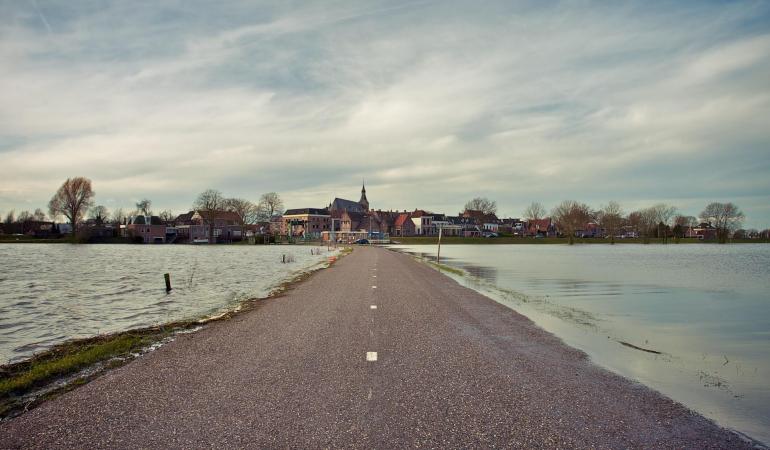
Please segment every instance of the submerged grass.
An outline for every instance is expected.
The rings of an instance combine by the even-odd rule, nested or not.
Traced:
[[[0,367],[0,418],[11,417],[43,400],[84,384],[109,369],[123,365],[141,353],[149,346],[169,337],[175,332],[191,328],[197,325],[198,321],[181,321],[164,325],[70,341],[55,346],[24,361]],[[70,376],[77,378],[68,382],[56,384]]]
[[[72,373],[92,364],[111,358],[124,355],[141,348],[148,344],[152,339],[148,336],[119,335],[104,342],[92,344],[82,348],[74,347],[71,353],[64,351],[62,356],[55,355],[50,359],[45,359],[38,361],[32,361],[23,369],[7,378],[0,380],[0,397],[24,391],[54,377],[58,377]]]
[[[466,274],[462,270],[455,268],[442,264],[426,260],[425,260],[427,263],[440,271],[445,271],[459,276],[463,276]]]
[[[177,321],[156,326],[65,342],[35,355],[31,358],[20,362],[0,366],[0,420],[15,416],[40,403],[88,382],[110,369],[121,366],[143,353],[151,346],[170,338],[176,333],[197,328],[203,324],[230,319],[240,313],[255,309],[263,299],[254,298],[243,302],[237,309],[212,317],[196,320]],[[280,297],[299,283],[313,275],[317,271],[311,270],[301,272],[291,279],[281,284],[269,294],[268,298]],[[344,257],[352,252],[353,248],[347,247],[341,250],[339,257]],[[327,267],[333,265],[331,260]]]

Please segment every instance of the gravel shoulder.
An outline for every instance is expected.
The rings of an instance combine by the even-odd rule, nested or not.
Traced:
[[[357,248],[352,254],[294,287],[282,296],[265,300],[260,307],[225,321],[212,323],[199,332],[179,336],[175,341],[0,426],[0,448],[215,448],[334,447],[359,448],[447,447],[752,448],[744,439],[648,388],[593,365],[584,353],[569,347],[521,315],[469,289],[405,255],[378,248]],[[367,352],[377,352],[376,361],[367,361]]]

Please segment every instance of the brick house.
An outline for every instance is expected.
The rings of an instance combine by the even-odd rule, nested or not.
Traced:
[[[329,210],[325,208],[301,208],[297,209],[289,209],[283,214],[281,224],[281,234],[295,237],[320,238],[323,232],[330,230],[331,218]]]
[[[126,237],[131,237],[136,239],[141,238],[143,243],[166,243],[166,226],[158,216],[151,216],[137,215],[129,218],[128,222],[123,230]]]

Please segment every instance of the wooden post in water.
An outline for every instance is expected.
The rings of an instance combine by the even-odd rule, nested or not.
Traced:
[[[440,264],[440,249],[442,234],[443,227],[439,227],[438,247],[437,252],[437,264]]]
[[[172,289],[170,279],[170,275],[169,273],[165,273],[164,276],[166,288],[167,293],[171,291]]]

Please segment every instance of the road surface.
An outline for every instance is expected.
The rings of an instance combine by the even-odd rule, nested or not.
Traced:
[[[519,314],[455,282],[411,257],[379,248],[360,247],[328,269],[319,272],[280,297],[263,301],[260,307],[225,321],[213,323],[197,333],[182,335],[169,344],[0,426],[0,448],[264,448],[547,447],[677,447],[681,448],[748,447],[739,437],[651,390],[593,365],[582,352],[572,349]]]

